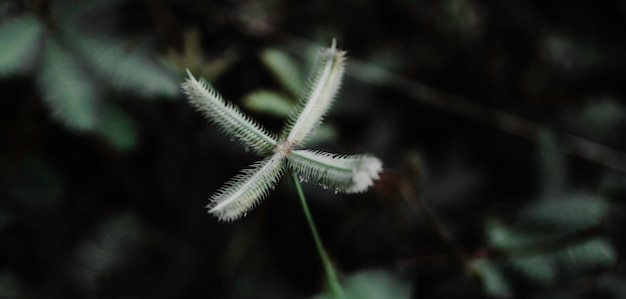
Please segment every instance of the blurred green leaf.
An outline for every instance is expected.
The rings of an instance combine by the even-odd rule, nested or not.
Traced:
[[[557,241],[582,231],[598,226],[609,210],[609,203],[601,196],[580,194],[570,196],[566,199],[538,201],[522,209],[516,214],[512,223],[508,225],[499,220],[492,219],[487,222],[487,240],[491,246],[504,250],[522,250],[529,246],[540,246],[544,243]]]
[[[286,96],[278,92],[266,90],[259,90],[251,92],[244,96],[243,103],[244,106],[249,109],[256,112],[268,114],[279,117],[287,117],[291,111],[294,105],[294,102]]]
[[[620,122],[626,119],[626,107],[615,98],[605,96],[603,97],[592,98],[585,106],[580,119],[581,123],[581,128],[588,132],[597,136],[604,137],[610,135]]]
[[[602,55],[591,43],[558,33],[554,33],[545,35],[543,43],[543,48],[544,58],[561,70],[572,72],[584,70],[594,66],[602,61]]]
[[[526,227],[530,229],[537,229],[541,233],[545,233],[545,228],[557,230],[562,234],[572,234],[599,225],[609,210],[609,204],[603,197],[589,194],[578,194],[576,195],[570,195],[567,199],[557,200],[546,200],[537,202],[521,210],[518,214],[518,225]]]
[[[98,128],[98,132],[116,149],[120,151],[128,151],[136,146],[138,137],[137,129],[133,119],[128,115],[119,107],[115,105],[109,105],[105,111],[102,122]]]
[[[299,68],[293,60],[289,56],[282,52],[271,48],[266,48],[261,52],[260,57],[265,66],[269,69],[278,81],[282,84],[285,89],[295,96],[299,96],[300,92],[303,88],[303,80]]]
[[[99,122],[98,99],[98,93],[96,89],[89,80],[88,76],[81,68],[73,57],[59,41],[56,37],[51,37],[48,41],[43,64],[43,68],[39,74],[38,83],[43,96],[51,110],[53,116],[72,128],[87,130],[95,128]]]
[[[499,220],[495,219],[488,219],[486,227],[487,241],[490,246],[503,250],[514,250],[517,248],[530,246],[537,242],[532,234],[526,232],[522,229],[517,229],[511,228]]]
[[[373,270],[369,271],[363,271],[350,276],[346,278],[343,284],[346,299],[379,299],[383,298],[406,299],[411,298],[411,287],[406,283],[400,281],[388,273],[383,271],[378,271]],[[333,294],[324,293],[314,297],[314,299],[334,299]]]
[[[605,269],[613,266],[617,261],[617,254],[613,248],[605,239],[597,237],[598,238],[592,238],[565,248],[562,254],[555,256],[567,271],[580,271],[600,269]]]
[[[607,201],[602,197],[594,195],[585,195],[581,194],[558,200],[542,200],[529,205],[516,214],[512,223],[508,225],[497,219],[487,221],[487,240],[490,245],[500,250],[508,264],[526,277],[544,285],[552,284],[560,277],[568,275],[578,275],[585,271],[609,268],[616,262],[616,254],[612,246],[602,238],[596,237],[590,238],[580,234],[598,226],[608,212],[609,206]]]
[[[576,275],[586,271],[601,269],[606,269],[613,266],[617,261],[616,253],[610,244],[605,240],[599,237],[595,237],[572,244],[556,250],[541,252],[531,255],[511,256],[509,262],[512,266],[525,276],[543,284],[550,284],[556,282],[558,270],[563,271],[564,276],[571,275]]]
[[[38,19],[34,16],[26,15],[0,25],[0,76],[4,76],[19,73],[25,73],[33,63],[37,56],[41,43],[43,28]]]
[[[269,90],[258,90],[248,93],[243,100],[243,104],[246,108],[256,112],[283,118],[287,117],[295,105],[294,101],[282,93]],[[336,136],[336,131],[333,126],[326,124],[319,126],[308,142],[314,144],[334,139]]]
[[[96,71],[115,88],[149,98],[159,96],[175,97],[179,95],[179,86],[178,81],[172,73],[166,69],[164,65],[157,61],[155,55],[146,49],[141,47],[131,48],[122,43],[108,38],[98,38],[90,37],[70,30],[67,34],[71,41],[88,59]]]
[[[535,281],[546,285],[554,282],[557,275],[557,268],[554,260],[549,257],[551,256],[535,255],[528,256],[519,256],[511,259],[510,263],[514,268]]]
[[[87,290],[95,290],[98,286],[99,281],[112,273],[116,268],[124,263],[133,253],[133,249],[140,237],[140,228],[138,219],[132,214],[121,214],[109,218],[100,225],[94,234],[80,245],[76,254],[73,272],[78,284]]]
[[[473,264],[477,272],[480,276],[483,288],[487,294],[491,296],[504,297],[508,297],[512,294],[506,278],[495,263],[489,260],[485,259],[475,260]]]
[[[307,142],[308,144],[313,145],[335,139],[337,135],[337,133],[335,129],[332,125],[324,123],[316,129],[312,136],[311,136]]]

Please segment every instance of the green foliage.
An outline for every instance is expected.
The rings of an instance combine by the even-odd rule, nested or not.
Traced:
[[[556,200],[543,200],[530,205],[516,213],[510,224],[497,220],[491,220],[487,226],[487,238],[489,245],[499,250],[504,256],[502,262],[532,280],[547,285],[555,282],[557,278],[569,275],[577,275],[588,271],[608,268],[615,264],[617,257],[613,248],[607,241],[600,237],[587,235],[589,231],[599,226],[609,210],[609,205],[602,197],[587,195],[576,195],[566,199]]]
[[[546,35],[543,41],[543,51],[544,57],[548,62],[552,63],[555,68],[571,72],[581,71],[592,67],[598,63],[600,59],[597,49],[591,45],[582,41],[575,37],[557,33]]]
[[[138,141],[138,134],[135,122],[124,110],[117,106],[110,104],[107,108],[102,119],[102,122],[97,131],[103,137],[116,149],[120,151],[128,151],[135,147]]]
[[[43,31],[43,26],[35,16],[25,15],[1,24],[0,25],[0,77],[27,72],[34,62],[37,57],[38,50],[41,44],[41,38]]]
[[[84,34],[74,33],[68,35],[72,44],[86,57],[93,68],[116,89],[146,97],[153,97],[158,96],[173,97],[179,94],[179,86],[173,75],[166,70],[162,64],[154,60],[147,50],[141,47],[130,47],[119,41],[104,37],[94,38]]]
[[[552,284],[557,276],[557,268],[556,261],[552,255],[531,255],[529,256],[521,256],[510,259],[509,264],[524,275],[524,276],[544,284]]]
[[[486,293],[492,296],[501,297],[509,297],[511,293],[510,287],[504,276],[501,269],[499,265],[490,260],[486,259],[478,259],[473,262],[473,266],[476,272],[480,275],[482,286]]]
[[[617,261],[617,254],[611,244],[604,238],[597,237],[575,243],[574,245],[566,247],[561,254],[556,254],[555,258],[558,258],[558,260],[566,271],[571,271],[575,273],[587,270],[606,269],[612,267]]]
[[[303,87],[301,75],[299,68],[292,59],[283,52],[270,48],[266,48],[261,52],[260,57],[262,62],[287,91],[296,96],[299,94]]]
[[[576,195],[570,195],[567,199],[543,200],[530,205],[518,212],[517,217],[518,225],[527,228],[545,233],[547,228],[557,231],[561,234],[573,234],[599,225],[609,211],[609,204],[605,198],[601,196],[588,194],[578,194]]]
[[[504,225],[501,221],[495,220],[488,222],[487,229],[487,234],[490,245],[503,250],[519,250],[529,246],[537,246],[544,242],[555,242],[572,235],[598,226],[610,207],[604,198],[598,196],[581,194],[574,195],[567,199],[559,200],[546,200],[537,202],[524,208],[517,213],[510,225]]]
[[[294,105],[293,100],[287,97],[283,94],[279,92],[270,90],[257,90],[249,93],[244,97],[243,104],[246,108],[256,112],[275,116],[277,117],[286,118],[292,110]],[[308,141],[309,144],[315,144],[335,139],[337,133],[333,126],[329,124],[321,124],[315,131]]]
[[[565,276],[581,273],[592,270],[606,269],[614,265],[617,259],[616,253],[610,244],[602,238],[591,238],[573,244],[553,251],[549,251],[534,255],[509,257],[509,262],[512,267],[516,269],[529,278],[543,284],[550,284],[555,282],[559,273]]]
[[[619,129],[619,124],[623,122],[626,118],[626,110],[620,99],[609,96],[600,96],[590,98],[587,103],[580,112],[580,129],[591,135],[603,138],[613,136]]]
[[[121,266],[136,252],[133,250],[139,241],[141,232],[139,221],[132,214],[122,214],[111,217],[102,223],[91,237],[83,242],[76,253],[74,262],[73,273],[77,284],[87,291],[96,291],[101,281],[114,273],[117,267]]]
[[[346,299],[380,299],[384,298],[405,299],[411,298],[411,287],[397,278],[384,271],[363,271],[350,276],[346,278],[343,284]],[[313,299],[333,299],[332,294],[326,293],[315,296]]]
[[[90,1],[86,2],[64,1],[56,1],[50,4],[50,18],[55,21],[52,28],[44,28],[44,23],[38,17],[27,14],[0,25],[0,77],[32,71],[36,80],[42,96],[51,112],[53,119],[58,120],[69,128],[101,134],[114,148],[124,151],[136,145],[136,132],[131,119],[118,108],[106,112],[107,103],[103,94],[109,87],[128,93],[145,97],[175,97],[179,95],[178,79],[155,58],[155,54],[144,46],[129,47],[129,43],[105,35],[97,36],[81,32],[78,20],[85,14],[93,13],[95,9],[112,4],[118,1]],[[42,59],[38,59],[39,50],[43,51]],[[100,86],[103,80],[109,86]]]
[[[243,100],[243,105],[247,108],[254,111],[271,115],[281,117],[287,117],[293,108],[293,103],[291,99],[281,93],[269,90],[258,90],[248,93]]]
[[[60,42],[57,38],[51,36],[48,40],[41,72],[38,81],[43,96],[51,110],[54,117],[68,125],[69,127],[81,130],[89,130],[94,129],[98,126],[100,121],[99,100],[99,94],[95,87],[88,79],[88,75],[81,67],[74,58]]]

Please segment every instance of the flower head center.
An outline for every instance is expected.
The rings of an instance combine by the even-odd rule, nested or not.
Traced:
[[[283,157],[287,157],[291,152],[293,148],[293,144],[289,141],[288,140],[284,140],[277,143],[276,142],[275,148],[275,152],[280,153]]]

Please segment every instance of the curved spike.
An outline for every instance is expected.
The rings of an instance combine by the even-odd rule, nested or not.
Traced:
[[[368,155],[338,155],[316,151],[302,150],[296,150],[291,152],[288,158],[288,163],[289,169],[308,181],[314,182],[324,187],[347,193],[360,193],[366,191],[373,183],[373,181],[379,178],[379,174],[382,170],[382,162],[374,156]]]
[[[207,205],[208,211],[222,221],[232,221],[241,217],[267,196],[268,192],[275,187],[281,177],[284,170],[284,157],[279,152],[252,165],[249,169],[244,170],[222,186],[210,199],[211,202]]]
[[[342,78],[345,71],[345,56],[346,52],[337,49],[335,40],[334,39],[331,48],[323,49],[319,52],[316,65],[312,73],[307,82],[305,90],[300,99],[295,109],[290,116],[287,125],[283,130],[282,137],[297,146],[301,146],[317,127],[331,106],[336,95],[340,87]]]
[[[224,100],[218,92],[214,89],[204,80],[197,80],[188,69],[187,72],[189,78],[181,85],[193,107],[200,112],[212,123],[218,126],[218,129],[227,135],[231,136],[238,140],[245,148],[259,155],[266,155],[272,152],[276,143],[276,139],[274,135],[269,133],[260,125],[246,115],[234,105]]]

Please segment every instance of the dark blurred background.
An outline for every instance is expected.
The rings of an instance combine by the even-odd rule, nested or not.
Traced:
[[[233,223],[221,223],[206,213],[207,198],[237,172],[258,159],[218,132],[188,105],[179,88],[186,68],[208,80],[226,97],[270,129],[278,131],[298,95],[319,47],[327,47],[335,37],[339,47],[348,51],[348,70],[334,107],[309,147],[344,154],[372,153],[384,161],[385,174],[365,195],[342,195],[311,185],[304,186],[314,219],[350,298],[626,298],[626,272],[619,258],[626,250],[622,235],[626,186],[625,97],[626,59],[626,1],[474,1],[470,0],[316,1],[218,1],[116,0],[68,1],[22,0],[0,2],[0,298],[313,298],[326,298],[322,267],[295,192],[287,178],[248,216]]]

